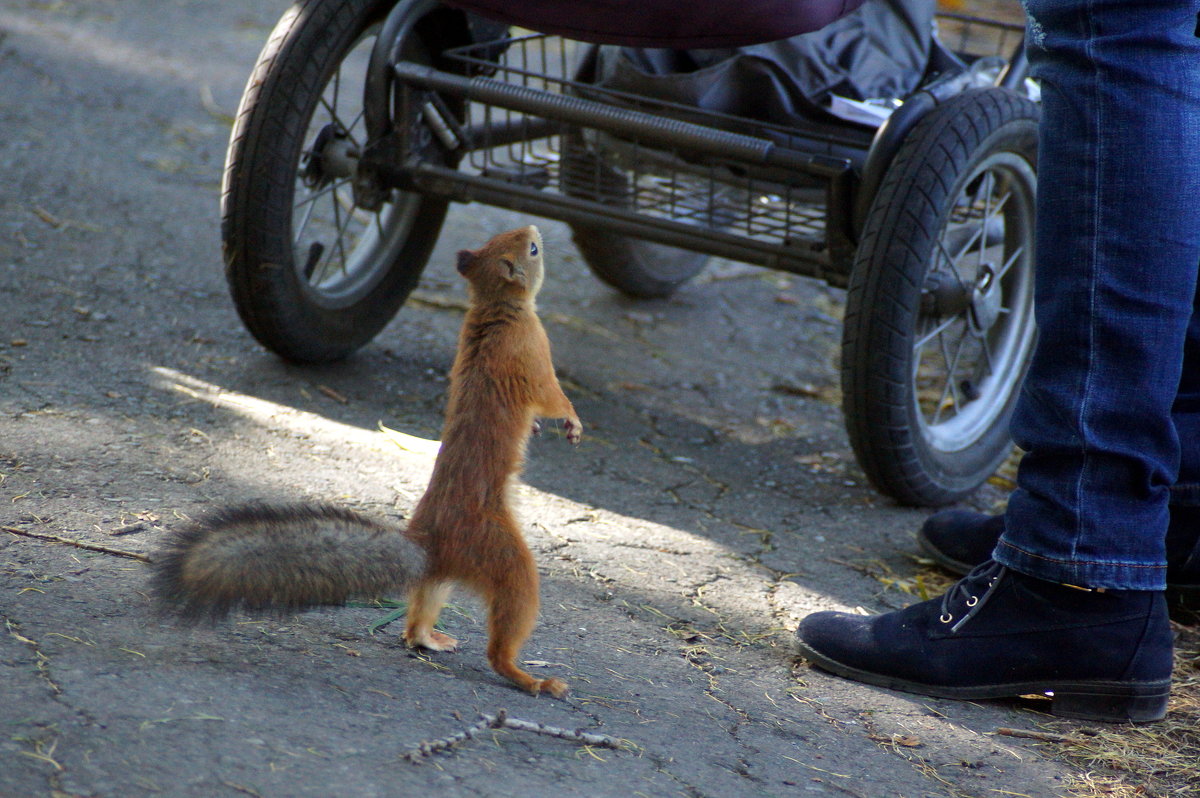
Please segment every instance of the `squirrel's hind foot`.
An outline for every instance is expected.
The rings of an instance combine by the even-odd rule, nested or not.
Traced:
[[[404,641],[409,648],[423,648],[435,651],[453,652],[457,649],[458,643],[457,639],[443,633],[429,629],[427,630],[409,630],[404,633]]]
[[[548,693],[555,698],[560,699],[564,698],[569,692],[569,688],[567,683],[557,678],[550,678],[548,679],[536,680],[529,686],[530,692],[536,695],[543,692]]]

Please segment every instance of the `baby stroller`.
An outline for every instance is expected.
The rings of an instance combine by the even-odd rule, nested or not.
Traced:
[[[260,342],[289,361],[315,363],[341,359],[373,339],[416,286],[451,201],[488,203],[566,222],[591,271],[632,297],[664,297],[695,275],[712,254],[822,280],[846,291],[841,370],[844,416],[858,461],[876,488],[906,504],[937,505],[960,499],[985,481],[1012,450],[1006,426],[1034,341],[1032,274],[1037,106],[1025,68],[1020,24],[951,15],[934,16],[933,5],[885,0],[773,0],[735,6],[727,0],[694,0],[681,20],[674,4],[645,0],[630,14],[628,0],[561,3],[554,0],[302,0],[280,20],[251,76],[233,129],[222,195],[222,232],[228,282],[242,320]],[[881,71],[894,96],[851,96],[858,63],[908,52],[908,67]],[[805,88],[805,59],[838,76],[813,92]],[[862,49],[882,28],[902,35]]]

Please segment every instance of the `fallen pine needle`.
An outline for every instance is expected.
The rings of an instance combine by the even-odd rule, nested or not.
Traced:
[[[33,213],[40,219],[48,225],[55,229],[63,227],[63,221],[40,206],[34,206]]]
[[[334,400],[342,404],[348,404],[349,400],[347,397],[331,387],[321,384],[316,386],[321,393]]]
[[[597,746],[618,749],[629,745],[628,741],[608,736],[576,730],[571,730],[509,717],[505,709],[499,709],[495,715],[481,714],[478,722],[460,731],[442,738],[423,742],[413,749],[404,754],[403,758],[415,763],[437,752],[451,749],[465,740],[473,739],[483,730],[504,728],[558,738],[580,743],[586,746]]]

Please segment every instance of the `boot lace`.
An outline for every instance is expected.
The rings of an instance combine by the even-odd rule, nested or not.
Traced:
[[[949,629],[955,633],[982,609],[994,591],[995,587],[1006,571],[1006,567],[990,559],[974,569],[945,593],[941,601],[939,621],[944,624],[954,624]],[[966,607],[964,614],[956,620],[951,610],[960,606]]]

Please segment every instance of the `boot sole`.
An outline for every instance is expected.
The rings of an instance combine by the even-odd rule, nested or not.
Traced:
[[[1048,694],[1052,695],[1051,714],[1061,717],[1109,723],[1144,723],[1160,720],[1166,715],[1171,679],[1148,682],[1130,682],[1099,680],[1071,681],[1038,681],[966,686],[930,685],[864,670],[841,663],[815,650],[802,641],[798,641],[799,653],[812,664],[833,674],[880,687],[941,698],[968,700],[1015,698],[1023,695]]]

